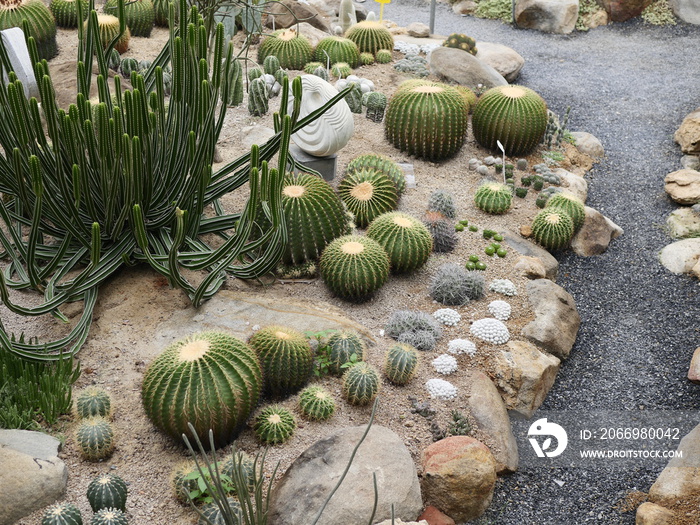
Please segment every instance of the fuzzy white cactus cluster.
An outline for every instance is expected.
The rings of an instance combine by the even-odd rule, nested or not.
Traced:
[[[495,300],[488,304],[488,309],[495,319],[502,321],[506,321],[510,318],[511,314],[511,308],[510,304],[505,301],[501,300]]]
[[[447,326],[453,327],[457,325],[461,319],[461,316],[456,310],[448,308],[439,309],[433,313],[433,317],[438,321]]]
[[[442,400],[450,400],[455,398],[458,392],[456,387],[446,380],[435,378],[427,381],[425,385],[428,392],[432,398]]]
[[[508,342],[510,338],[510,334],[508,328],[499,320],[491,318],[485,318],[473,322],[470,329],[472,335],[486,342],[497,345],[504,344]]]
[[[448,344],[448,352],[455,355],[466,354],[472,357],[476,354],[477,350],[476,346],[473,342],[466,339],[453,339]]]
[[[410,54],[417,55],[421,52],[420,46],[402,41],[396,39],[394,45],[394,50],[397,50],[405,55]]]
[[[450,355],[446,354],[442,354],[433,360],[432,363],[433,368],[439,373],[443,375],[448,375],[456,371],[458,366],[456,358]]]
[[[498,293],[508,296],[512,296],[517,295],[517,290],[513,282],[508,279],[494,279],[489,285],[489,290]]]

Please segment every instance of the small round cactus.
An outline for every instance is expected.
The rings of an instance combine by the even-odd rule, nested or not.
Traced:
[[[80,393],[76,400],[76,410],[79,418],[83,419],[97,416],[108,417],[111,410],[111,399],[108,393],[103,389],[95,387],[89,387]]]
[[[436,252],[451,252],[455,247],[458,241],[453,225],[447,221],[442,213],[433,211],[428,211],[425,215],[423,221],[433,238],[433,250]]]
[[[389,337],[396,339],[402,334],[410,332],[426,331],[432,334],[436,338],[442,337],[442,329],[436,319],[424,312],[418,311],[402,310],[398,310],[391,315],[385,327],[386,333]]]
[[[102,509],[95,513],[91,521],[91,525],[128,525],[128,520],[126,515],[121,510],[113,508],[109,508],[105,509]]]
[[[450,47],[463,50],[473,55],[477,54],[476,42],[473,38],[466,35],[465,34],[453,33],[441,44],[445,47]]]
[[[78,507],[71,503],[64,503],[66,502],[52,505],[45,512],[42,518],[41,525],[83,525],[82,515]]]
[[[376,52],[375,58],[377,63],[381,64],[385,64],[389,63],[393,60],[393,56],[391,50],[387,49],[381,49]]]
[[[81,453],[84,458],[90,461],[97,461],[109,457],[112,453],[114,449],[114,433],[112,427],[108,421],[101,417],[92,417],[81,421],[76,430],[76,442]]]
[[[348,63],[344,62],[337,62],[330,67],[331,74],[335,77],[339,79],[347,78],[348,76],[352,74],[353,69]]]
[[[558,250],[565,249],[569,244],[574,233],[574,225],[573,221],[567,212],[559,208],[545,208],[536,215],[532,223],[532,236],[536,241],[549,250]]]
[[[182,463],[175,467],[171,476],[171,483],[175,497],[181,504],[186,504],[190,501],[189,497],[189,493],[198,490],[198,482],[193,475],[198,472],[196,464],[191,460]]]
[[[154,24],[155,16],[154,6],[151,0],[132,0],[124,4],[124,12],[125,22],[130,31],[133,36],[146,37],[150,37],[151,32]],[[117,16],[117,12],[118,0],[107,0],[103,8],[105,13]]]
[[[265,74],[269,74],[274,75],[281,68],[279,60],[275,55],[269,55],[264,59],[263,64],[263,69]]]
[[[360,54],[360,61],[361,65],[371,65],[375,63],[375,57],[372,53],[366,52]]]
[[[353,353],[357,361],[362,361],[364,357],[365,345],[360,336],[356,332],[343,330],[335,333],[328,340],[327,345],[330,349],[330,372],[334,374],[339,375],[344,372],[343,365],[351,361]]]
[[[329,392],[319,386],[311,386],[302,391],[300,395],[299,404],[302,415],[310,420],[319,421],[327,420],[334,414],[335,408],[335,401]]]
[[[120,70],[121,76],[127,79],[131,79],[131,72],[139,72],[139,65],[138,61],[134,58],[125,58],[120,61]]]
[[[449,305],[462,305],[467,303],[471,300],[477,300],[484,295],[485,280],[483,276],[480,272],[474,270],[470,271],[465,270],[461,265],[454,263],[448,263],[439,267],[432,279],[430,286],[430,296],[435,300],[442,304]]]
[[[198,525],[226,525],[225,517],[222,513],[218,503],[212,502],[201,507],[201,511],[202,515],[198,521]],[[243,523],[242,512],[239,501],[232,497],[227,497],[227,504],[233,515],[239,518],[234,523]]]
[[[264,39],[260,45],[258,51],[258,63],[263,63],[266,57],[272,55],[276,56],[279,61],[280,67],[287,69],[302,70],[306,64],[312,60],[313,49],[308,39],[305,37],[296,33],[295,29],[285,29],[276,31]]]
[[[368,168],[356,171],[348,171],[338,186],[338,194],[348,208],[354,215],[357,226],[363,228],[380,215],[393,210],[397,207],[399,195],[393,182],[383,173]]]
[[[255,470],[256,466],[255,459],[243,451],[238,450],[235,454],[237,455],[236,461],[234,464],[234,458],[233,454],[229,455],[221,464],[220,468],[222,474],[226,475],[229,479],[233,479],[235,464],[236,463],[240,464],[241,469],[245,483],[249,490],[252,491],[255,485]]]
[[[433,249],[432,237],[426,226],[417,219],[407,214],[400,212],[390,212],[379,216],[370,224],[367,230],[367,236],[376,241],[384,248],[389,256],[392,273],[406,273],[414,271],[426,263]]]
[[[357,45],[350,39],[337,36],[329,36],[319,41],[314,52],[314,59],[324,64],[329,60],[331,65],[340,62],[346,63],[352,68],[358,67],[360,60],[360,53]]]
[[[105,508],[115,508],[125,512],[127,496],[127,485],[121,477],[113,474],[102,474],[90,482],[87,491],[87,498],[94,513]]]
[[[406,344],[401,343],[393,345],[386,353],[385,373],[388,379],[393,383],[399,385],[405,385],[411,380],[417,371],[419,360],[418,352],[413,346]]]
[[[296,422],[294,417],[290,411],[279,405],[272,405],[263,409],[255,419],[253,429],[258,439],[263,443],[272,445],[282,443],[288,440],[292,435],[296,428]]]
[[[50,0],[49,8],[56,21],[56,26],[64,28],[76,28],[78,24],[77,5],[78,1],[82,2],[81,8],[84,19],[89,15],[89,2],[86,0]]]
[[[376,91],[367,94],[366,104],[366,117],[374,122],[380,122],[383,120],[387,103],[387,96],[380,92]]]
[[[579,230],[583,224],[585,219],[585,204],[577,196],[569,192],[560,192],[551,196],[547,201],[545,209],[554,208],[558,208],[569,214],[573,222],[575,232]]]
[[[510,209],[512,201],[512,193],[511,188],[504,184],[493,182],[487,182],[478,187],[474,195],[474,202],[477,207],[483,211],[493,214],[504,214]]]
[[[428,210],[441,213],[444,217],[452,219],[456,218],[456,208],[453,195],[448,190],[439,189],[432,192],[429,198],[428,205]]]
[[[304,73],[309,74],[315,74],[316,69],[320,67],[321,68],[325,68],[324,64],[322,62],[312,61],[306,64],[303,69]]]
[[[250,114],[254,116],[261,116],[267,114],[269,107],[269,92],[267,84],[264,78],[260,77],[252,80],[249,85],[248,102],[248,109]]]
[[[433,350],[436,344],[436,337],[430,330],[418,330],[417,331],[405,332],[398,336],[397,342],[407,344],[421,351],[429,351]]]
[[[392,49],[394,45],[393,37],[386,27],[376,21],[364,21],[351,26],[347,31],[345,36],[357,44],[360,52],[368,52],[376,55],[379,50],[386,49]]]
[[[115,16],[104,14],[99,14],[97,18],[101,45],[106,49],[113,39],[119,35],[119,19]],[[128,50],[130,39],[130,31],[128,27],[126,27],[124,32],[119,39],[114,47],[121,55]],[[84,21],[84,27],[87,31],[87,21]]]
[[[380,380],[379,374],[375,367],[365,362],[360,362],[350,367],[343,376],[342,381],[342,389],[343,395],[348,402],[355,405],[365,405],[371,403],[377,395],[379,390]]]
[[[358,171],[365,169],[372,169],[388,176],[394,184],[399,195],[403,194],[406,187],[406,183],[404,173],[398,164],[390,159],[381,155],[371,153],[361,155],[353,159],[347,166],[347,172]]]

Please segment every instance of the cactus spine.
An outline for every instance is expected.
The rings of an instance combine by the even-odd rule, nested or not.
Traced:
[[[380,378],[376,368],[365,362],[360,362],[350,367],[343,376],[342,391],[344,396],[349,403],[356,405],[365,405],[371,403],[377,395],[379,390]]]
[[[29,35],[35,39],[40,58],[48,60],[57,55],[58,51],[56,40],[56,24],[54,18],[49,9],[41,0],[4,0],[0,5],[0,30],[16,27],[22,28],[22,23],[26,18],[29,28]]]
[[[405,177],[401,168],[395,162],[388,158],[377,154],[365,154],[357,157],[350,162],[347,167],[347,172],[359,171],[363,169],[371,169],[383,173],[389,177],[394,184],[399,195],[405,191],[406,184]]]
[[[272,445],[282,443],[288,440],[296,429],[296,422],[294,417],[290,411],[279,405],[272,405],[262,410],[259,415],[255,418],[253,429],[258,439],[263,443]]]
[[[70,503],[59,503],[53,505],[46,510],[42,518],[41,525],[83,525],[82,515],[78,507]]]
[[[399,385],[405,385],[411,380],[417,371],[419,360],[418,352],[413,346],[402,343],[391,346],[386,355],[385,373],[388,379],[393,383]]]
[[[364,169],[356,171],[347,172],[338,187],[338,193],[347,207],[355,216],[357,227],[364,228],[375,218],[383,213],[396,209],[398,202],[398,193],[395,186],[387,175],[372,169]]]
[[[82,455],[86,459],[90,461],[97,461],[110,456],[114,448],[114,433],[112,428],[108,421],[101,417],[93,417],[81,421],[76,430],[76,441]]]
[[[393,49],[394,45],[393,37],[386,27],[376,21],[366,21],[358,23],[349,28],[346,32],[345,36],[357,44],[360,52],[368,52],[376,55],[380,49]]]
[[[460,49],[465,51],[473,55],[477,54],[476,42],[473,38],[463,34],[453,33],[441,44],[445,47],[450,47]]]
[[[374,122],[380,122],[383,120],[387,103],[387,96],[380,92],[370,92],[367,97],[366,104],[366,117]]]
[[[433,211],[428,211],[425,215],[423,222],[432,236],[433,240],[433,250],[436,252],[451,252],[455,247],[458,240],[453,226],[445,218],[443,214]]]
[[[389,256],[392,273],[406,273],[414,271],[426,263],[433,249],[433,242],[432,237],[426,226],[415,218],[407,214],[399,212],[390,212],[377,217],[369,226],[367,230],[367,236],[376,241],[383,247]]]
[[[390,63],[393,59],[392,53],[390,49],[379,49],[376,53],[375,57],[377,63],[381,64],[385,64]]]
[[[103,474],[92,480],[87,489],[87,498],[94,512],[107,508],[115,508],[125,512],[127,496],[127,486],[123,479],[116,475],[110,474]]]
[[[91,525],[128,525],[128,520],[125,514],[117,508],[100,509],[93,517],[91,521]]]
[[[314,59],[325,65],[328,59],[331,65],[340,62],[346,63],[352,68],[358,67],[360,60],[360,53],[358,47],[353,41],[346,38],[335,36],[329,36],[319,41],[316,47],[315,52]]]
[[[97,416],[108,417],[111,409],[111,400],[109,394],[102,389],[95,387],[89,387],[79,394],[76,400],[76,409],[79,418],[83,419]]]
[[[107,48],[110,43],[119,33],[119,19],[115,16],[104,14],[99,14],[97,17],[99,30],[100,40],[102,44],[103,48]],[[127,27],[115,46],[114,48],[121,54],[125,53],[128,49],[130,38],[130,29]],[[85,31],[87,29],[87,20],[84,24]]]
[[[574,226],[574,233],[578,231],[584,223],[585,217],[585,204],[577,196],[569,192],[559,192],[551,196],[547,201],[545,208],[559,208],[566,212],[572,219]]]
[[[154,24],[155,14],[154,6],[151,0],[133,0],[125,3],[124,10],[125,22],[133,36],[146,37],[150,37],[151,32]],[[103,12],[117,16],[117,10],[118,0],[107,0],[104,6]]]
[[[536,215],[532,223],[532,236],[536,241],[549,250],[558,250],[565,249],[569,244],[574,233],[574,225],[573,221],[567,212],[559,208],[545,208]]]
[[[330,337],[327,344],[330,349],[330,371],[334,374],[339,375],[344,372],[343,365],[351,361],[353,353],[357,361],[363,361],[365,346],[361,338],[357,333],[349,331],[342,331],[334,334]]]
[[[76,28],[78,24],[77,5],[78,1],[82,2],[81,9],[84,17],[87,17],[89,10],[89,2],[86,0],[50,0],[49,8],[55,19],[57,27],[68,28]]]
[[[512,190],[506,185],[494,182],[489,182],[481,185],[476,191],[474,197],[474,202],[477,207],[483,211],[493,214],[504,214],[509,210],[512,202]]]
[[[335,401],[329,392],[319,386],[311,386],[301,392],[300,397],[299,404],[302,415],[310,420],[319,421],[323,421],[329,419],[334,414],[335,408]]]
[[[263,63],[266,57],[272,55],[276,56],[279,61],[280,67],[287,69],[302,70],[306,64],[312,60],[313,49],[310,43],[306,37],[297,34],[295,30],[291,29],[284,29],[275,32],[264,40],[260,45],[258,51],[258,63]]]
[[[268,102],[269,98],[269,92],[267,84],[263,78],[259,77],[252,80],[249,85],[248,104],[249,113],[254,116],[261,116],[267,113],[269,108]]]

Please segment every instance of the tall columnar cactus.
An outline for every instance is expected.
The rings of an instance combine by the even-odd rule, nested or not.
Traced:
[[[259,330],[250,338],[249,343],[258,355],[262,366],[266,392],[275,397],[285,396],[295,392],[306,384],[312,371],[313,361],[312,352],[308,340],[299,332],[293,328],[273,325],[265,327]]]
[[[315,60],[325,65],[329,59],[331,65],[340,62],[347,63],[351,68],[355,68],[359,66],[360,58],[360,53],[357,45],[350,39],[337,36],[330,36],[320,40],[315,49],[314,56]]]
[[[347,172],[338,187],[338,193],[347,207],[355,216],[355,220],[358,227],[363,228],[378,216],[389,211],[396,209],[398,202],[398,193],[394,184],[387,175],[372,169],[362,169],[362,170]]]
[[[388,379],[393,383],[399,385],[405,385],[412,379],[416,372],[418,367],[419,361],[418,351],[413,346],[403,343],[399,343],[392,346],[386,353],[385,372]]]
[[[360,362],[350,367],[343,376],[342,381],[342,389],[343,395],[348,402],[355,405],[365,405],[371,403],[379,392],[380,380],[379,374],[375,367],[365,362]]]
[[[253,429],[258,439],[263,443],[272,445],[282,443],[288,440],[292,435],[296,428],[296,420],[290,411],[279,405],[271,405],[262,410],[255,419]]]
[[[249,85],[248,102],[248,109],[250,114],[254,116],[261,116],[267,113],[269,108],[269,90],[266,82],[264,78],[260,77],[252,80]]]
[[[356,332],[344,330],[335,333],[330,337],[327,344],[330,349],[330,364],[329,368],[331,373],[338,375],[342,374],[345,369],[341,367],[351,361],[353,354],[357,361],[362,361],[364,357],[365,345],[360,336]]]
[[[327,246],[322,255],[320,262],[320,270],[322,278],[333,293],[343,298],[354,300],[361,300],[365,299],[377,290],[386,282],[389,272],[389,258],[384,249],[375,240],[353,235],[337,238]]]
[[[466,35],[465,34],[453,33],[444,41],[442,45],[446,47],[450,47],[460,49],[465,51],[473,55],[477,54],[476,42],[473,38]]]
[[[199,439],[208,443],[208,433],[211,428],[218,447],[230,442],[245,422],[257,403],[262,385],[262,371],[256,354],[247,344],[227,334],[216,332],[202,332],[171,344],[151,364],[144,375],[142,398],[147,415],[156,426],[180,442],[182,433],[189,434],[188,423],[192,424]]]
[[[56,40],[56,23],[50,9],[40,0],[3,0],[0,4],[0,30],[16,27],[22,28],[22,23],[26,18],[29,28],[29,36],[34,37],[40,58],[48,60],[57,55],[58,51]]]
[[[118,509],[109,508],[107,509],[102,509],[92,516],[91,525],[128,525],[127,515]]]
[[[492,151],[498,151],[497,141],[501,142],[507,155],[524,155],[530,153],[540,142],[546,130],[548,118],[547,106],[544,100],[534,91],[526,87],[514,85],[492,87],[482,95],[473,109],[472,124],[474,136],[478,143]]]
[[[565,249],[569,244],[574,233],[574,225],[573,221],[567,212],[559,208],[545,208],[536,215],[531,225],[533,238],[543,246],[549,250],[558,250]]]
[[[449,191],[442,189],[435,190],[430,194],[427,207],[429,211],[439,212],[447,218],[453,219],[456,218],[456,208],[453,195]]]
[[[558,208],[563,210],[572,218],[575,233],[581,228],[585,220],[585,206],[582,200],[575,195],[569,192],[559,192],[551,196],[548,200],[545,209],[552,208]]]
[[[479,186],[474,195],[474,202],[477,207],[483,211],[493,214],[504,214],[509,210],[512,202],[512,191],[510,187],[504,184],[493,182],[488,182]]]
[[[109,416],[111,409],[111,399],[108,393],[103,389],[96,387],[89,387],[81,392],[76,399],[76,410],[79,418],[83,419],[95,416],[100,416],[105,417]]]
[[[380,122],[383,120],[387,104],[387,96],[380,92],[376,91],[368,93],[366,101],[366,117],[374,122]]]
[[[297,70],[302,70],[306,64],[312,60],[313,53],[313,49],[308,39],[302,35],[298,35],[294,29],[284,29],[274,32],[263,40],[258,49],[258,63],[263,63],[266,57],[272,55],[277,56],[281,68]]]
[[[244,98],[243,79],[243,73],[241,64],[239,60],[232,60],[230,64],[229,71],[227,78],[228,84],[228,90],[224,91],[223,88],[220,95],[222,102],[230,106],[237,106],[241,104]]]
[[[392,53],[390,49],[380,49],[375,53],[376,62],[380,64],[385,64],[390,63],[393,59]]]
[[[440,253],[453,251],[458,241],[453,225],[447,221],[445,217],[442,213],[434,211],[428,211],[425,215],[423,221],[433,238],[433,250]]]
[[[323,388],[319,386],[310,386],[300,393],[299,407],[303,416],[311,420],[318,421],[323,421],[329,419],[335,413],[335,402],[331,394]]]
[[[76,28],[78,24],[77,4],[79,1],[82,3],[81,8],[84,19],[89,14],[89,2],[86,0],[50,0],[49,8],[54,17],[58,27],[67,28]]]
[[[107,14],[101,14],[97,16],[100,37],[100,41],[105,49],[119,33],[119,19],[115,16]],[[121,54],[125,53],[128,50],[130,38],[130,29],[127,27],[115,46],[114,48]],[[84,24],[84,29],[87,30],[87,20]]]
[[[404,173],[398,164],[386,157],[372,153],[358,156],[351,160],[347,167],[347,172],[359,171],[365,169],[371,169],[387,175],[393,182],[399,195],[403,194],[406,187],[406,183]]]
[[[150,37],[151,32],[154,24],[155,15],[154,6],[151,0],[133,0],[125,3],[124,12],[125,22],[133,36],[146,37]],[[117,16],[117,0],[107,0],[103,9],[105,13]]]
[[[89,461],[97,461],[109,457],[112,453],[114,449],[114,433],[112,427],[108,421],[101,417],[92,417],[81,421],[78,426],[76,432],[76,443],[82,456]]]
[[[83,525],[82,515],[79,508],[73,503],[56,503],[48,508],[43,515],[41,525]]]
[[[427,227],[417,219],[407,214],[400,212],[390,212],[379,216],[370,224],[367,230],[367,236],[376,241],[384,248],[389,256],[392,273],[406,273],[414,271],[426,263],[433,249],[433,239]]]
[[[105,508],[115,508],[125,512],[126,507],[127,493],[127,485],[121,477],[113,474],[102,474],[90,482],[87,491],[87,498],[94,513]]]
[[[345,36],[357,44],[360,52],[369,52],[376,55],[379,50],[384,49],[388,50],[393,49],[394,45],[393,37],[387,28],[379,22],[375,21],[363,21],[354,25],[347,30]]]
[[[399,89],[390,100],[385,119],[385,133],[388,140],[397,148],[417,157],[433,161],[443,160],[456,154],[463,144],[467,135],[468,109],[464,100],[455,89],[443,84],[427,82],[409,89]]]

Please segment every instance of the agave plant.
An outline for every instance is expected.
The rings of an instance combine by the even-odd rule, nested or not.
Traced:
[[[66,337],[38,345],[10,338],[0,322],[0,347],[25,357],[48,360],[77,353],[87,336],[99,286],[123,265],[146,263],[188,294],[195,307],[218,291],[229,273],[243,279],[255,278],[271,270],[280,258],[288,239],[282,215],[281,193],[290,135],[319,117],[329,107],[344,97],[344,91],[306,118],[298,120],[302,83],[293,83],[294,106],[288,111],[289,84],[285,81],[280,110],[274,119],[276,134],[267,142],[213,173],[214,148],[222,128],[228,104],[217,104],[222,92],[226,96],[233,52],[231,43],[225,48],[223,25],[217,26],[212,61],[208,61],[207,31],[196,7],[188,8],[186,0],[180,0],[179,13],[188,13],[177,28],[174,6],[170,5],[170,39],[144,75],[131,73],[131,89],[123,90],[118,76],[110,90],[107,58],[116,44],[117,36],[104,51],[99,40],[97,16],[91,0],[87,28],[78,27],[78,94],[68,109],[58,108],[47,63],[39,61],[35,41],[27,39],[41,96],[43,117],[36,99],[27,99],[1,44],[0,67],[10,82],[0,87],[0,193],[0,257],[9,260],[0,276],[0,300],[16,314],[35,316],[49,313],[66,321],[59,308],[68,301],[84,300],[84,314]],[[225,213],[218,199],[249,182],[250,195],[242,213]],[[44,294],[43,303],[29,308],[13,302],[8,289],[33,289]],[[251,241],[257,208],[262,208],[271,227]],[[170,62],[172,71],[172,93],[166,106],[162,69]],[[99,73],[96,79],[100,102],[88,101],[95,57]],[[198,284],[191,283],[180,273],[182,268],[206,273]],[[225,241],[218,247],[210,246],[201,236],[213,232]],[[125,31],[123,0],[118,5],[121,32]],[[268,161],[277,154],[280,168],[269,168]],[[203,217],[207,206],[215,210],[213,217]]]

